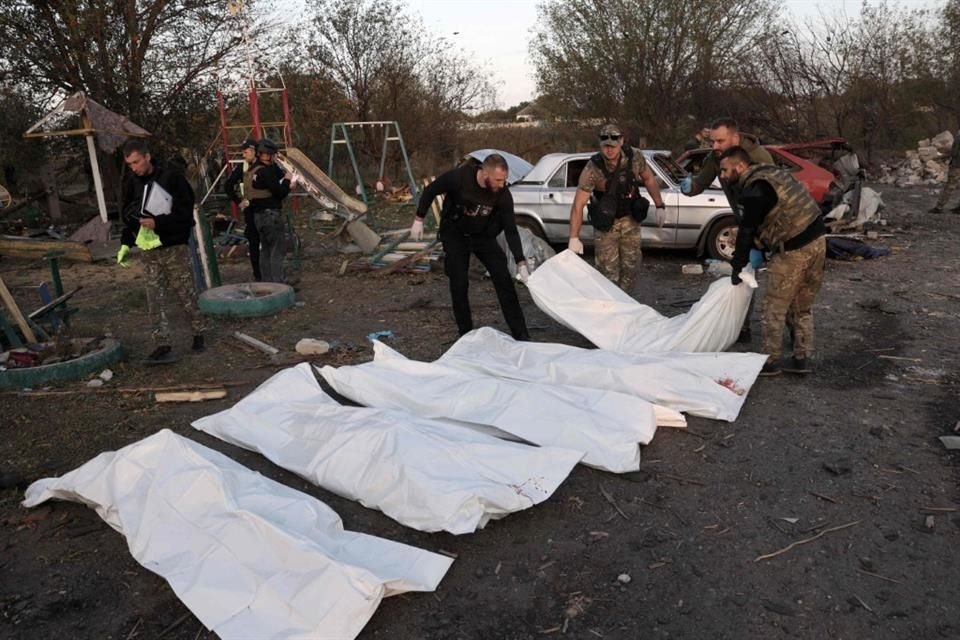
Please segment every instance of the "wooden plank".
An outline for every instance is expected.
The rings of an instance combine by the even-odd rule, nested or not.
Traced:
[[[347,194],[308,157],[295,147],[288,147],[282,152],[277,157],[281,165],[287,168],[286,163],[291,164],[305,181],[305,186],[310,185],[318,189],[332,199],[357,215],[364,215],[367,211],[367,205]]]
[[[29,314],[28,319],[33,320],[41,317],[46,313],[69,300],[71,297],[84,287],[79,286],[74,289],[52,300]]]
[[[440,242],[435,239],[431,244],[420,251],[412,254],[390,265],[379,272],[383,276],[403,269],[410,265],[415,264],[430,254]]]
[[[12,317],[19,327],[22,333],[29,343],[37,343],[36,337],[23,314],[17,305],[13,297],[0,275],[0,296]]]
[[[0,255],[17,258],[25,258],[29,259],[42,258],[48,251],[64,251],[64,258],[89,263],[93,263],[93,257],[88,247],[83,243],[67,240],[62,240],[1,235],[0,240]]]
[[[220,399],[226,397],[227,393],[227,389],[216,389],[212,390],[195,390],[189,391],[159,392],[155,394],[155,399],[157,403],[170,402],[197,402],[214,399]]]
[[[431,204],[431,210],[434,216],[436,224],[439,229],[442,207],[444,196],[442,195],[438,195]],[[434,179],[423,179],[422,182],[423,187],[427,187]],[[421,198],[422,196],[422,190],[421,192]]]

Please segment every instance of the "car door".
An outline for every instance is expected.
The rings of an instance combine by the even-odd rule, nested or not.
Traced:
[[[566,240],[569,236],[569,227],[570,213],[576,194],[579,177],[588,159],[582,158],[568,160],[563,162],[545,184],[541,197],[541,205],[542,217],[549,238],[554,241],[561,242]],[[592,242],[593,236],[593,229],[584,210],[584,222],[580,235],[581,240]]]
[[[658,224],[654,200],[641,180],[640,187],[640,193],[650,202],[650,206],[647,217],[642,224],[642,241],[644,246],[671,247],[675,245],[680,210],[679,205],[680,197],[678,188],[667,181],[664,176],[662,168],[657,165],[656,161],[647,156],[647,164],[657,181],[660,190],[660,194],[666,209],[664,224],[661,228]]]

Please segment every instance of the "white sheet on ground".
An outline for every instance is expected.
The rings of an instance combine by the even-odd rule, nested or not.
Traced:
[[[735,420],[766,359],[766,355],[747,353],[695,353],[669,352],[653,354],[619,354],[599,349],[585,349],[554,343],[519,342],[489,326],[464,335],[436,362],[456,369],[504,378],[549,384],[561,384],[605,389],[634,395],[656,404],[703,417],[731,421]]]
[[[656,416],[652,403],[621,393],[577,387],[520,382],[460,371],[446,366],[409,360],[380,342],[374,341],[375,362],[337,368],[326,366],[319,371],[325,380],[340,394],[364,405],[405,410],[427,418],[445,418],[495,427],[535,444],[570,449],[584,453],[583,464],[615,472],[635,471],[639,468],[640,456],[638,444],[648,444],[656,429]]]
[[[527,285],[537,306],[560,323],[580,333],[600,348],[615,352],[632,354],[671,351],[698,352],[720,352],[732,345],[738,336],[747,312],[755,281],[749,266],[743,271],[744,283],[738,286],[731,285],[730,278],[722,278],[712,283],[705,294],[687,313],[667,318],[650,307],[639,303],[612,283],[571,250],[565,250],[545,263],[531,275]]]
[[[451,558],[372,536],[344,531],[339,516],[320,501],[257,474],[221,454],[165,429],[115,452],[103,453],[63,477],[38,480],[27,489],[24,506],[33,507],[51,498],[75,501],[90,505],[109,525],[125,536],[131,553],[141,565],[166,579],[177,595],[205,626],[223,639],[258,638],[355,638],[384,597],[408,591],[434,591],[452,562]]]
[[[322,390],[308,363],[278,372],[232,408],[193,422],[193,427],[228,442],[261,453],[275,463],[328,490],[381,511],[402,524],[423,531],[447,531],[454,534],[471,533],[493,518],[499,518],[542,502],[552,494],[582,457],[580,452],[508,442],[455,425],[392,410],[342,406]]]

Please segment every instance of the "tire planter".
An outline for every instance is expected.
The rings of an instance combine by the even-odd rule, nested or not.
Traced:
[[[10,369],[0,372],[0,389],[11,389],[32,388],[52,383],[73,381],[81,379],[100,369],[123,358],[124,352],[121,344],[116,339],[105,339],[99,349],[68,361],[32,367]]]
[[[200,295],[198,305],[201,312],[208,315],[239,317],[250,317],[270,315],[295,304],[295,293],[293,287],[285,284],[261,282],[255,282],[220,286],[207,290]]]

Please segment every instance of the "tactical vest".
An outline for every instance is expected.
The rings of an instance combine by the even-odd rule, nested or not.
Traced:
[[[245,172],[243,178],[243,197],[249,200],[273,198],[273,194],[267,189],[254,188],[252,185],[254,177],[261,169],[265,168],[265,165],[255,164],[251,170]]]
[[[611,172],[607,170],[606,159],[602,153],[597,153],[591,158],[591,162],[603,175],[606,181],[606,191],[601,191],[595,189],[592,195],[595,204],[608,216],[619,218],[630,214],[632,204],[639,196],[637,189],[637,178],[633,172],[633,150],[628,146],[624,146],[622,152],[626,162],[618,164],[617,168]]]
[[[777,203],[766,216],[755,235],[768,251],[782,251],[783,244],[805,231],[820,215],[819,207],[805,187],[787,172],[772,165],[762,164],[752,166],[742,175],[741,182],[744,189],[751,184],[759,180],[765,181],[773,187],[778,199]]]

